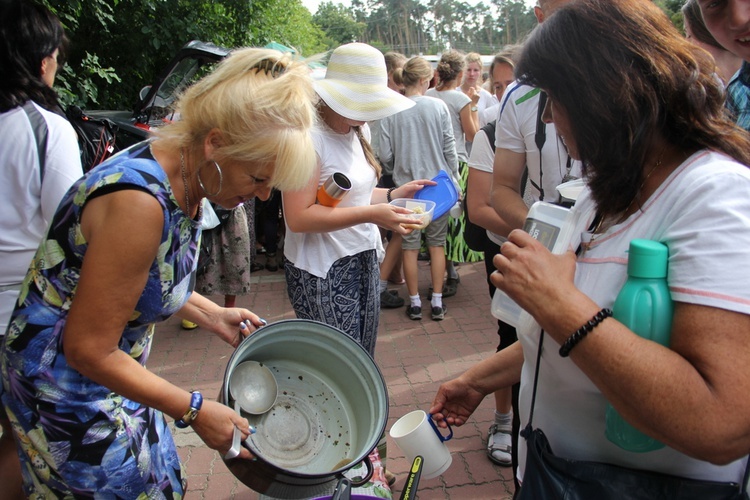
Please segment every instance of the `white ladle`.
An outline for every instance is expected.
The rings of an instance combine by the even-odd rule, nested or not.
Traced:
[[[229,380],[229,387],[230,393],[236,404],[247,413],[254,415],[259,415],[267,412],[274,406],[278,393],[278,387],[275,377],[269,368],[256,361],[244,361],[236,366]]]

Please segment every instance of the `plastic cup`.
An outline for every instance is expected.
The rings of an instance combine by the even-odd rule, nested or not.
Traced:
[[[418,456],[424,457],[422,476],[427,479],[437,477],[447,470],[452,462],[452,457],[445,443],[453,437],[453,430],[448,426],[449,436],[443,436],[438,428],[428,414],[421,410],[416,410],[405,415],[395,422],[389,433],[397,445],[404,453],[408,460],[412,462]]]

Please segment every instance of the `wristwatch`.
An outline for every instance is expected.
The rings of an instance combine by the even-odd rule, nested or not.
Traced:
[[[198,391],[192,391],[191,396],[190,407],[180,420],[175,421],[175,426],[179,428],[185,428],[189,426],[197,417],[200,410],[202,406],[203,400],[202,394]]]
[[[471,105],[470,111],[472,112],[476,112],[478,111],[478,107],[477,105],[473,105],[472,107]]]

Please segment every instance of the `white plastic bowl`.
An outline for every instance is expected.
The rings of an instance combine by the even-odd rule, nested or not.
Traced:
[[[423,229],[432,222],[432,218],[436,204],[430,200],[426,200],[402,198],[398,198],[391,201],[390,204],[392,205],[411,210],[416,218],[420,219],[421,223],[417,225],[405,224],[404,227],[412,229]]]

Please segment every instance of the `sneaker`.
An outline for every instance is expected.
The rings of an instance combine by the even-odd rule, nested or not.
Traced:
[[[381,309],[399,308],[403,306],[405,302],[403,298],[399,297],[397,294],[391,293],[391,291],[386,290],[380,293],[380,305]]]
[[[415,306],[408,306],[406,309],[406,315],[412,320],[421,320],[422,316],[421,307]]]
[[[188,330],[192,330],[198,328],[197,324],[184,319],[181,321],[181,325],[182,329]]]
[[[275,272],[278,270],[278,266],[275,253],[266,253],[266,260],[265,269],[269,271],[270,272]]]
[[[511,455],[512,449],[511,432],[508,430],[503,430],[498,427],[497,424],[493,424],[488,430],[487,453],[489,459],[494,463],[501,466],[512,466],[512,461]]]
[[[432,320],[436,321],[440,321],[443,320],[447,311],[447,307],[444,305],[441,307],[432,307],[431,310],[431,314]]]

